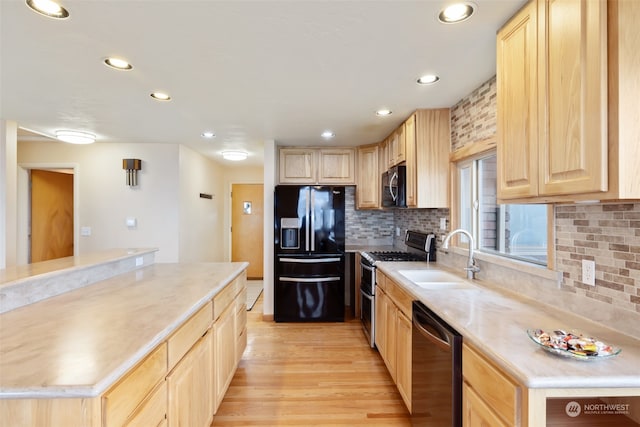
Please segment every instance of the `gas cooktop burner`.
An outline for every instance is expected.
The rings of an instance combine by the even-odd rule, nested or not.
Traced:
[[[397,251],[375,251],[373,252],[369,252],[373,259],[379,261],[426,261],[426,255],[420,255],[413,253]]]

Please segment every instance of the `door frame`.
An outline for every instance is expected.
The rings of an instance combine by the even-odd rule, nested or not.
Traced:
[[[75,163],[18,163],[17,174],[17,239],[16,257],[17,265],[28,265],[30,248],[29,237],[30,203],[29,174],[30,170],[35,169],[51,171],[55,171],[61,169],[73,170],[73,201],[74,205],[73,212],[73,228],[74,256],[79,255],[79,164]]]

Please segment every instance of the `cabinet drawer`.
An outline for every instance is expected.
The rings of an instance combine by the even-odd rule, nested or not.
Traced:
[[[521,393],[520,388],[517,383],[500,370],[491,362],[486,359],[474,349],[465,344],[463,347],[463,374],[464,380],[478,396],[481,396],[488,406],[505,421],[509,425],[519,425],[520,419],[518,408],[520,408],[520,397]]]
[[[164,380],[167,370],[167,345],[163,343],[135,368],[122,379],[103,396],[103,426],[107,427],[116,426],[122,426],[135,410],[159,382]]]
[[[391,280],[387,280],[387,293],[399,309],[406,317],[411,318],[412,316],[412,304],[413,298],[407,293],[397,284]]]
[[[171,370],[176,364],[188,351],[208,329],[212,323],[212,303],[209,302],[197,312],[178,329],[168,340],[168,369]]]
[[[135,415],[127,422],[126,427],[140,427],[159,426],[166,419],[167,405],[167,386],[166,381],[162,381],[159,386],[155,389],[146,401],[142,405]]]
[[[386,291],[387,289],[387,276],[378,270],[376,272],[376,286]]]
[[[213,317],[214,321],[218,319],[222,313],[234,300],[240,291],[246,287],[246,271],[244,271],[231,282],[213,298]]]

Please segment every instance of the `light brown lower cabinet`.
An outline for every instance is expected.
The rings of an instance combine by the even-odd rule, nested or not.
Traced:
[[[30,427],[53,426],[78,427],[206,427],[210,425],[230,383],[247,344],[246,315],[246,272],[242,272],[220,292],[187,320],[170,336],[100,396],[91,398],[17,399],[0,399],[0,427]]]
[[[513,379],[492,362],[485,358],[479,351],[467,344],[463,344],[463,423],[464,427],[497,426],[522,426],[521,410],[522,406],[522,387]]]
[[[376,290],[375,311],[376,319],[375,339],[376,345],[407,408],[411,413],[412,388],[411,384],[412,368],[412,335],[411,308],[412,298],[405,292],[395,282],[378,270],[376,278],[377,285]]]
[[[195,344],[167,377],[168,397],[167,419],[169,427],[206,427],[210,425],[213,418],[213,411],[211,395],[213,391],[212,379],[213,363],[211,340],[213,335],[210,328]]]

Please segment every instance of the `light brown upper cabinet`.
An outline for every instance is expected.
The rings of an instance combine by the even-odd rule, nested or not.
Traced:
[[[450,111],[447,107],[443,109],[430,109],[418,110],[407,119],[404,124],[406,167],[406,191],[407,207],[414,208],[449,208],[449,158],[451,145],[450,134]]]
[[[405,130],[404,123],[394,130],[394,131],[388,138],[387,148],[388,150],[388,167],[390,168],[401,163],[406,160]]]
[[[355,184],[355,149],[351,148],[279,148],[279,184],[326,184],[330,185],[339,184],[344,185]]]
[[[359,209],[375,209],[380,207],[381,177],[379,162],[379,156],[380,148],[379,144],[375,144],[358,147],[358,156],[357,161],[358,167],[356,194],[356,207]]]
[[[638,72],[640,68],[640,37],[634,24],[640,17],[640,3],[632,1],[604,1],[534,0],[529,3],[499,31],[497,39],[498,197],[502,200],[533,202],[627,199],[640,198],[640,174],[636,173],[640,165],[640,125],[635,117],[640,107]]]

